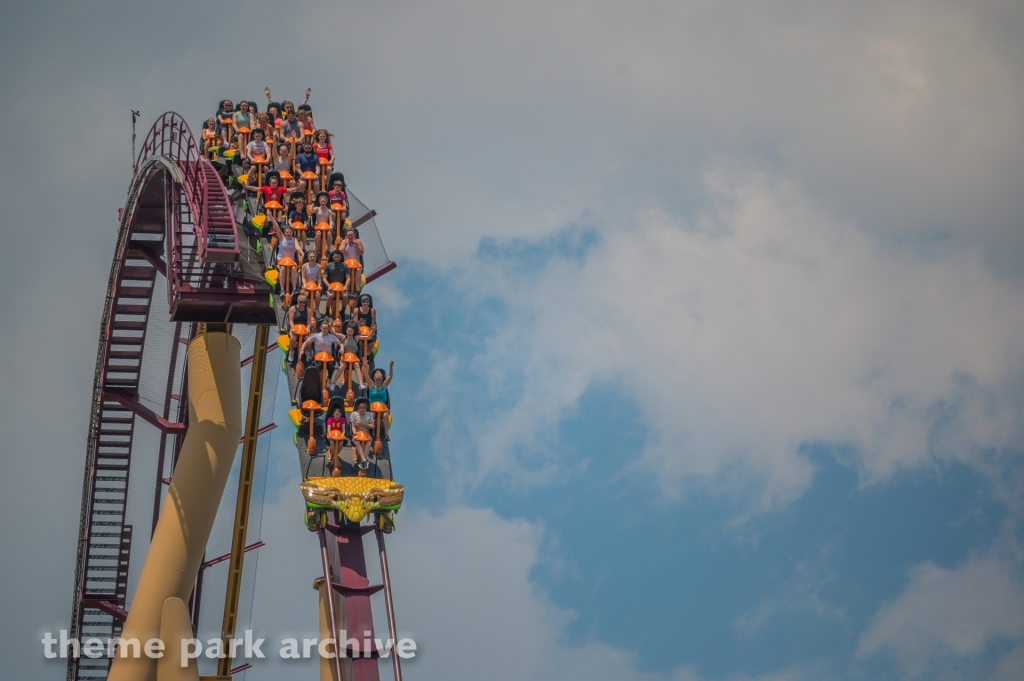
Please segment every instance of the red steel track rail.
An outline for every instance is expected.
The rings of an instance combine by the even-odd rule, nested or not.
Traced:
[[[165,279],[172,329],[187,341],[196,322],[275,323],[275,313],[268,303],[270,290],[260,273],[247,266],[228,195],[215,169],[200,156],[190,129],[180,115],[170,112],[157,119],[142,146],[119,225],[101,321],[95,372],[79,528],[70,637],[117,637],[125,614],[133,530],[139,551],[147,548],[150,528],[126,524],[131,467],[138,423],[156,427],[161,435],[156,479],[144,485],[156,485],[153,518],[158,513],[166,447],[175,455],[186,428],[187,410],[182,408],[187,391],[182,372],[175,373],[177,352],[171,358],[146,355],[147,330],[152,327],[153,294],[160,279]],[[143,366],[155,362],[169,365],[161,413],[144,404],[139,392]],[[105,678],[110,665],[108,659],[69,658],[67,680]]]

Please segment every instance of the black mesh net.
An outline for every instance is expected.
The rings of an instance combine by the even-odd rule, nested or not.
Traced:
[[[347,194],[349,201],[349,218],[358,230],[360,239],[364,247],[364,273],[368,278],[372,278],[373,274],[382,270],[391,264],[389,260],[374,219],[374,213],[349,190]]]

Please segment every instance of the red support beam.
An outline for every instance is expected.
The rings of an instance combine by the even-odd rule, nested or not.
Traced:
[[[245,359],[241,361],[241,366],[246,366],[252,362],[254,357],[250,356]],[[266,347],[268,353],[277,347],[277,343],[276,343],[270,344]]]
[[[102,611],[118,620],[122,621],[126,620],[128,613],[114,602],[107,600],[90,598],[87,596],[83,600],[83,606],[86,608],[94,608]]]
[[[139,402],[134,394],[121,390],[108,388],[103,391],[104,399],[113,399],[134,413],[145,421],[156,427],[166,434],[184,434],[187,429],[187,424],[170,422]]]
[[[166,264],[157,252],[145,243],[137,241],[132,241],[128,243],[129,249],[129,255],[136,253],[147,261],[160,272],[160,274],[166,277]]]
[[[393,262],[389,262],[382,267],[366,276],[366,283],[369,283],[389,272],[397,268],[397,263]]]
[[[261,428],[257,431],[257,435],[261,435],[274,429],[278,426],[275,422]],[[244,441],[244,436],[239,440],[239,445]]]
[[[221,562],[228,560],[232,555],[228,553],[205,562],[201,564],[200,568],[201,570],[206,569]],[[266,544],[261,540],[253,544],[246,546],[244,550],[246,552],[259,548]]]
[[[376,211],[371,209],[369,212],[358,218],[352,223],[352,229],[357,228],[377,215]]]

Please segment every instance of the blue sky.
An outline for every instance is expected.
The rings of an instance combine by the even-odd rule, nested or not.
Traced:
[[[330,129],[350,186],[378,215],[382,236],[399,269],[374,283],[384,358],[395,358],[395,471],[409,491],[391,550],[400,628],[422,645],[409,677],[676,681],[848,679],[1018,679],[1024,677],[1024,552],[1021,548],[1024,352],[1022,193],[1024,80],[1020,3],[993,2],[571,2],[479,3],[441,0],[415,3],[302,3],[274,23],[280,4],[227,2],[138,8],[116,3],[38,3],[12,8],[0,79],[12,122],[0,130],[0,180],[13,196],[4,232],[10,253],[34,253],[46,243],[56,285],[39,287],[31,305],[3,295],[1,381],[0,424],[6,446],[0,509],[8,519],[36,507],[39,522],[6,524],[0,570],[4,613],[33,612],[31,624],[9,615],[0,626],[0,653],[24,678],[58,678],[64,670],[42,663],[35,632],[62,627],[68,616],[91,370],[116,215],[128,183],[130,107],[149,121],[170,108],[198,124],[221,97],[260,99],[264,84],[284,98],[311,86],[317,123]],[[313,629],[315,546],[300,524],[294,457],[283,428],[274,432],[253,623],[269,634]],[[192,23],[212,13],[242,35],[302,47],[302,59],[261,58],[247,44],[211,39]],[[48,502],[40,508],[33,487],[40,448],[47,450]],[[9,281],[33,281],[32,258],[8,262]],[[248,678],[274,679],[284,670],[271,663]],[[52,201],[55,178],[73,178]],[[247,64],[231,75],[220,64]]]

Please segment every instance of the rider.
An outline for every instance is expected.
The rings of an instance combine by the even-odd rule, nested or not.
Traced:
[[[333,359],[327,366],[327,375],[332,376],[337,364],[337,349],[341,347],[341,341],[331,330],[331,324],[329,319],[325,318],[320,322],[320,331],[310,336],[301,347],[305,357],[305,364],[310,367],[317,354],[321,352],[329,353]]]
[[[329,166],[333,168],[335,160],[335,156],[333,148],[330,142],[331,134],[325,129],[321,129],[315,132],[314,139],[313,150],[319,159],[326,159]]]
[[[293,174],[292,164],[292,160],[290,152],[290,146],[284,142],[277,145],[277,150],[276,159],[273,168],[275,171]]]
[[[278,263],[282,258],[286,257],[290,258],[297,264],[302,261],[303,252],[303,248],[294,236],[294,230],[290,225],[286,225],[282,231],[283,235],[276,247],[275,256],[275,262]],[[293,291],[298,286],[298,265],[291,271],[292,287]],[[278,264],[279,277],[278,281],[282,291],[284,290],[284,281],[285,273],[283,268]]]
[[[266,184],[261,187],[257,187],[249,184],[244,185],[247,190],[260,192],[263,196],[264,203],[273,200],[284,205],[285,198],[288,192],[287,188],[280,184],[280,174],[275,170],[268,172],[265,178]],[[250,177],[254,174],[250,172]]]
[[[212,149],[219,146],[217,123],[215,118],[212,117],[207,119],[201,132],[202,146],[202,153],[208,157]]]
[[[318,158],[314,152],[313,147],[311,142],[305,141],[295,157],[296,167],[298,172],[316,172],[319,166]]]
[[[322,275],[323,281],[321,285],[322,289],[328,292],[327,308],[330,310],[336,297],[343,295],[341,292],[337,293],[330,290],[329,285],[333,283],[340,283],[343,287],[347,286],[349,271],[348,267],[344,264],[341,251],[337,250],[332,252],[330,261],[324,267]]]
[[[321,223],[326,223],[333,226],[334,221],[334,217],[329,205],[329,194],[325,191],[321,191],[316,194],[315,201],[315,211],[313,214],[313,221],[314,225]]]
[[[253,115],[250,110],[248,102],[243,100],[238,104],[238,109],[232,116],[234,126],[236,130],[241,127],[246,128],[251,130],[255,120]],[[241,142],[239,137],[238,147],[241,147]]]
[[[369,297],[365,295],[360,297],[360,306],[355,310],[354,319],[358,327],[368,327],[370,331],[369,335],[357,334],[357,340],[366,341],[368,348],[365,359],[370,360],[372,357],[372,346],[377,337],[376,313],[375,309],[371,306]]]
[[[353,435],[360,431],[372,436],[374,418],[373,414],[368,411],[369,403],[366,398],[356,399],[355,410],[348,416]],[[360,478],[365,476],[365,471],[368,467],[368,454],[370,441],[363,442],[353,437],[356,463],[359,470],[357,474]]]
[[[321,271],[316,250],[311,249],[306,252],[306,260],[301,267],[301,282],[303,289],[306,283],[314,282],[319,286],[321,275]],[[312,307],[314,313],[319,314],[320,290],[313,294]]]
[[[301,191],[296,191],[291,194],[290,201],[291,206],[288,212],[287,220],[289,225],[300,226],[303,231],[300,238],[298,240],[303,251],[306,247],[305,230],[308,226],[309,216],[306,209],[305,198]]]
[[[225,129],[228,122],[233,119],[234,111],[234,106],[231,99],[223,99],[220,103],[215,115],[217,123],[217,131],[218,135],[221,135]]]
[[[308,298],[304,293],[299,295],[295,305],[293,305],[289,308],[287,316],[287,323],[290,342],[289,343],[289,349],[288,364],[294,367],[299,355],[299,350],[297,347],[298,337],[294,330],[295,324],[300,324],[306,326],[309,330],[312,320],[312,316],[309,310],[308,303]]]
[[[256,158],[262,158],[265,163],[270,157],[270,147],[265,140],[265,133],[264,129],[260,127],[255,127],[251,133],[251,140],[246,147],[245,154],[250,161],[255,162]]]
[[[349,229],[345,235],[345,239],[341,244],[341,249],[345,255],[345,259],[357,259],[361,264],[363,261],[364,245],[358,237],[358,232],[354,229]]]
[[[368,393],[368,398],[371,404],[375,402],[385,403],[390,408],[390,401],[388,389],[393,377],[394,360],[390,360],[389,371],[385,378],[385,372],[383,368],[377,368],[372,371],[371,376],[371,381]],[[389,440],[387,422],[388,418],[381,418],[382,429],[381,440]]]

